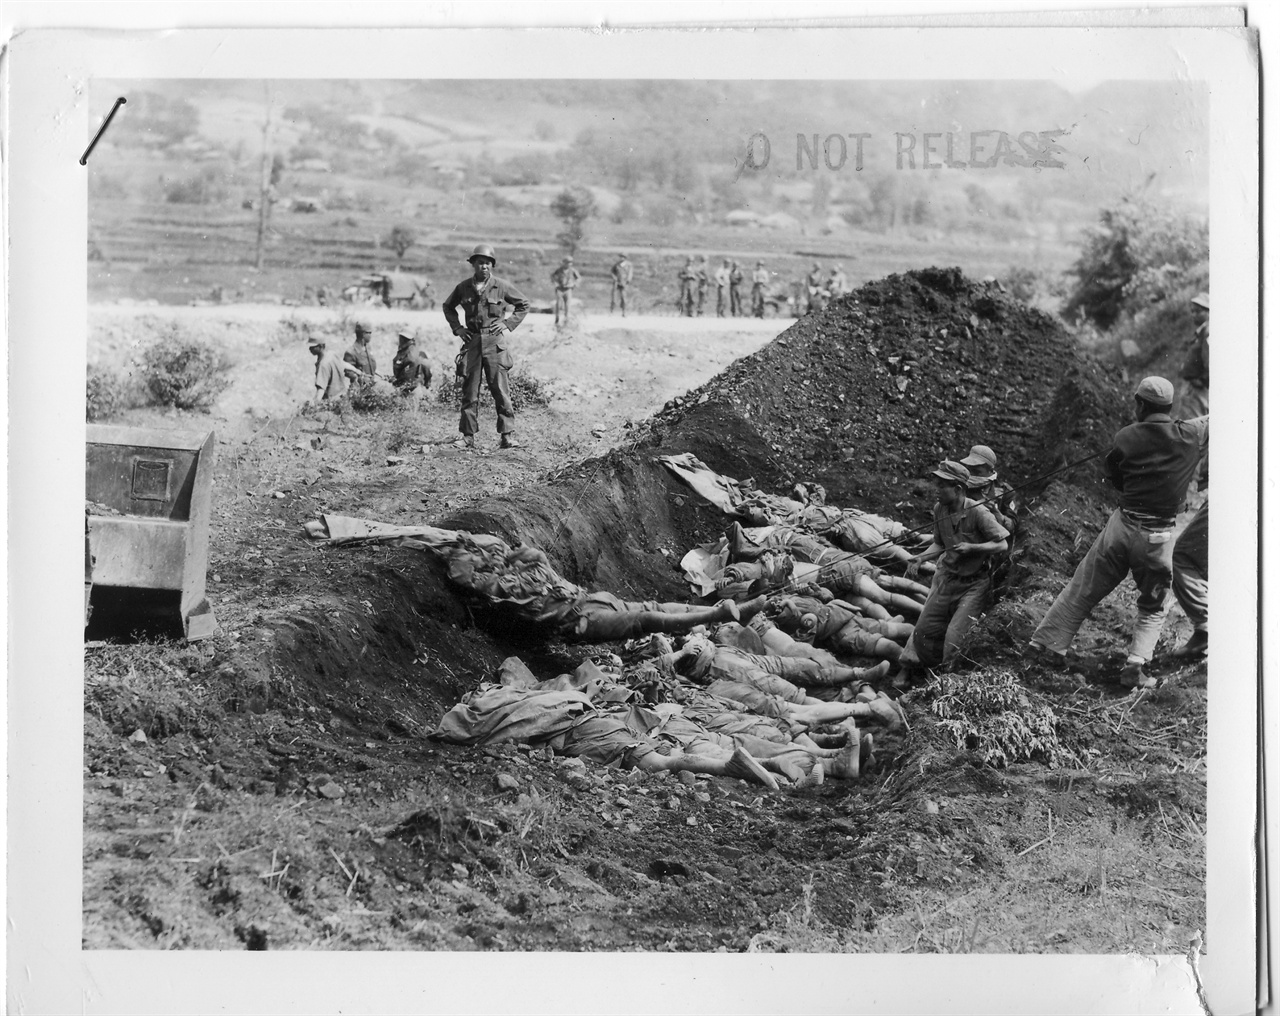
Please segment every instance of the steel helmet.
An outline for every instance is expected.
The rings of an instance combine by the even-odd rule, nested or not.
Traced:
[[[467,260],[472,261],[479,257],[487,258],[492,262],[496,264],[496,256],[493,247],[488,244],[480,244],[475,247]]]

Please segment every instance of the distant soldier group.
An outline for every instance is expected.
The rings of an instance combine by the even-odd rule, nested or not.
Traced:
[[[729,258],[724,258],[721,266],[712,273],[709,269],[708,259],[705,254],[695,258],[688,255],[678,277],[679,289],[677,308],[682,317],[703,316],[708,290],[713,282],[716,288],[716,315],[738,317],[746,314],[742,289],[746,276],[738,262]],[[763,270],[763,262],[757,262],[757,268],[752,277],[753,287],[752,313],[763,318],[763,286],[768,280],[768,273]],[[758,303],[755,295],[758,288],[760,295]]]
[[[851,292],[849,281],[840,263],[836,263],[830,271],[824,276],[821,264],[815,261],[804,282],[804,294],[806,298],[805,312],[823,311],[829,301]]]

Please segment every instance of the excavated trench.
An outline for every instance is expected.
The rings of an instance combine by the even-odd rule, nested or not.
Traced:
[[[676,564],[687,549],[724,531],[727,519],[677,481],[655,460],[659,454],[692,452],[715,470],[781,494],[799,479],[823,483],[830,502],[889,514],[914,527],[929,519],[928,473],[942,456],[962,457],[973,443],[990,444],[1001,457],[1000,475],[1016,485],[1106,448],[1128,404],[1119,372],[1084,357],[1057,321],[1006,296],[995,284],[969,281],[956,269],[933,268],[875,281],[817,314],[801,319],[768,346],[737,361],[710,382],[672,402],[639,429],[632,444],[563,470],[543,483],[429,522],[540,546],[570,580],[629,598],[688,599]],[[339,572],[333,595],[308,616],[277,619],[273,687],[300,702],[321,701],[361,730],[424,733],[453,702],[513,652],[549,674],[575,666],[592,648],[545,640],[459,598],[437,562],[408,550],[330,551]],[[1082,525],[1095,525],[1104,505],[1095,462],[1029,488],[1021,557],[1009,584],[1058,582],[1070,570],[1073,539]]]
[[[951,740],[924,700],[907,699],[910,731],[876,729],[872,778],[768,795],[741,780],[689,780],[582,765],[509,744],[471,749],[428,740],[441,715],[514,653],[547,678],[606,648],[543,638],[465,600],[430,554],[383,546],[321,548],[302,536],[274,538],[287,519],[269,505],[243,525],[270,533],[270,561],[245,582],[234,554],[222,558],[223,581],[237,584],[236,625],[199,664],[220,708],[176,695],[104,700],[112,729],[86,706],[87,764],[105,775],[87,781],[86,942],[117,946],[116,923],[134,938],[208,947],[300,947],[426,949],[909,951],[920,946],[917,901],[955,901],[956,947],[977,951],[1176,951],[1203,922],[1202,854],[1166,827],[1182,812],[1203,823],[1203,676],[1124,709],[1146,725],[1120,735],[1105,692],[1078,699],[1078,683],[1019,670],[1021,700],[1076,707],[1059,711],[1054,742],[1073,750],[1104,749],[1087,768],[1054,768],[1052,761],[1002,766]],[[953,270],[932,269],[878,281],[791,328],[635,429],[631,443],[511,493],[432,519],[409,514],[417,492],[400,475],[351,490],[338,474],[311,487],[307,506],[380,504],[390,520],[485,532],[541,546],[566,578],[630,598],[689,599],[676,564],[687,549],[724,531],[727,520],[658,464],[657,455],[690,451],[716,470],[780,494],[798,479],[822,482],[831,502],[887,513],[914,527],[929,518],[928,472],[942,455],[962,456],[974,441],[993,445],[1014,485],[1106,448],[1130,401],[1120,375],[1081,356],[1056,322]],[[1030,489],[1005,597],[972,632],[970,654],[987,677],[1009,676],[1038,612],[1069,574],[1082,535],[1096,532],[1107,503],[1093,462]],[[194,814],[180,849],[187,865],[205,839],[203,867],[147,867],[155,814]],[[1113,884],[1144,895],[1112,896],[1088,882],[1104,851]],[[1042,842],[1047,808],[1063,844],[1021,861]],[[116,896],[122,863],[146,874],[124,900]],[[1052,849],[1058,875],[1018,879]],[[102,817],[137,807],[140,832]],[[143,726],[151,741],[131,748],[124,738]]]

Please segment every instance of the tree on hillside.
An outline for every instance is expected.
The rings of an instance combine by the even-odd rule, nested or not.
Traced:
[[[585,221],[596,214],[596,206],[594,198],[587,188],[580,186],[568,187],[553,199],[550,206],[552,213],[563,221],[564,230],[557,235],[557,240],[572,256],[585,238],[584,227]]]
[[[822,218],[826,215],[831,194],[832,188],[829,177],[825,175],[819,175],[814,179],[811,196],[811,205],[813,218]]]
[[[1208,224],[1202,218],[1178,213],[1166,206],[1140,195],[1126,195],[1116,204],[1101,210],[1098,224],[1087,230],[1079,257],[1067,274],[1075,279],[1062,311],[1067,320],[1083,319],[1105,330],[1184,287],[1190,274],[1208,260]]]
[[[417,241],[416,233],[409,227],[402,225],[395,225],[382,240],[382,245],[394,251],[396,255],[396,268],[400,267],[405,254]]]

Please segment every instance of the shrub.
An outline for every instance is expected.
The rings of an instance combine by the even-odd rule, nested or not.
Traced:
[[[509,385],[514,409],[517,413],[530,408],[546,407],[550,404],[552,395],[545,382],[533,375],[513,370],[509,375]],[[459,405],[461,389],[455,386],[452,374],[438,382],[435,391],[436,401],[443,405]],[[480,388],[480,406],[492,405],[492,398],[486,385],[482,382]]]
[[[418,446],[424,444],[424,438],[415,422],[410,419],[399,419],[388,425],[384,431],[383,436],[384,445],[389,453],[396,453],[408,447]]]
[[[585,234],[584,227],[586,220],[596,215],[597,210],[595,200],[592,194],[586,187],[574,186],[561,191],[550,204],[550,209],[553,215],[562,220],[565,229],[557,235],[558,242],[572,254],[576,253],[578,247],[583,243]]]
[[[171,326],[166,335],[143,352],[142,359],[142,377],[152,403],[183,409],[208,409],[231,383],[227,373],[231,365],[224,354],[205,341],[182,336],[176,326]]]
[[[399,224],[394,226],[382,240],[382,244],[395,252],[397,266],[399,266],[408,250],[417,242],[417,235],[411,227]]]
[[[1063,309],[1063,317],[1087,320],[1104,330],[1186,286],[1188,278],[1208,260],[1208,225],[1202,218],[1178,213],[1146,198],[1129,195],[1117,204],[1101,211],[1098,224],[1088,230],[1079,257],[1068,273],[1076,280]]]
[[[1017,762],[1038,761],[1053,767],[1079,765],[1080,761],[1075,751],[1060,739],[1058,716],[1036,694],[1021,686],[1012,672],[984,670],[961,673],[944,673],[934,676],[922,690],[922,697],[929,701],[929,712],[938,719],[939,726],[954,742],[957,748],[972,752],[983,763],[998,768]]]
[[[199,174],[166,184],[164,192],[165,201],[169,203],[188,204],[209,204],[222,202],[227,198],[228,192],[221,175],[215,167],[205,167]]]
[[[128,381],[119,373],[91,365],[88,369],[86,381],[86,420],[91,422],[110,418],[132,405]]]
[[[1003,285],[1012,297],[1025,303],[1031,303],[1036,297],[1040,290],[1040,274],[1036,270],[1020,265],[1012,265],[1007,271],[1003,280]]]
[[[371,383],[354,383],[349,394],[349,400],[352,408],[358,412],[369,413],[383,412],[400,406],[401,401],[394,387],[387,382],[379,380]]]

